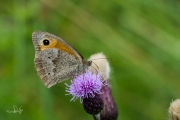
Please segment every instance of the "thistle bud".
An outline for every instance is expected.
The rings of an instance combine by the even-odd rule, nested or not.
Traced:
[[[113,98],[111,90],[109,86],[104,86],[103,88],[102,86],[101,93],[102,91],[101,98],[102,98],[104,103],[104,107],[100,114],[100,116],[101,120],[116,120],[118,116],[118,110],[115,102]]]
[[[93,60],[94,64],[92,66],[91,71],[96,72],[97,69],[98,73],[101,73],[103,77],[103,80],[106,84],[106,86],[103,86],[100,91],[101,91],[101,94],[100,95],[103,101],[104,105],[103,109],[100,113],[100,120],[116,120],[118,116],[118,110],[115,102],[113,98],[113,96],[111,90],[109,86],[110,86],[110,81],[109,77],[110,69],[109,64],[106,58],[102,53],[97,53],[99,54],[95,54],[90,57],[90,60],[96,59],[94,62]],[[96,120],[96,116],[93,116],[95,120]]]

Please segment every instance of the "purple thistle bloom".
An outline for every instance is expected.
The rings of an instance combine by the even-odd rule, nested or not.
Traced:
[[[85,73],[78,76],[74,78],[71,82],[72,84],[70,86],[66,84],[67,88],[66,89],[66,91],[74,97],[70,100],[73,101],[71,100],[76,100],[78,98],[82,99],[90,97],[92,98],[96,95],[94,94],[101,94],[100,89],[101,91],[102,86],[104,86],[104,83],[103,85],[101,74],[94,74],[90,71],[88,69]]]

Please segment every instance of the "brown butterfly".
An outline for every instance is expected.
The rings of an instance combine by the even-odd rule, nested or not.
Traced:
[[[88,61],[84,59],[82,55],[74,48],[68,43],[59,37],[56,36],[47,32],[36,31],[32,33],[32,40],[36,51],[35,56],[34,63],[35,61],[35,67],[37,71],[39,76],[42,80],[46,87],[48,87],[48,88],[54,85],[67,79],[80,74],[84,72],[92,63],[92,61]]]

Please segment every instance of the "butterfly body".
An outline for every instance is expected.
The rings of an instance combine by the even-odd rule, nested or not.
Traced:
[[[42,80],[43,82],[48,88],[54,85],[59,82],[61,82],[67,79],[80,74],[84,72],[91,64],[91,61],[87,61],[83,58],[81,54],[76,51],[72,46],[65,41],[61,39],[61,38],[47,32],[35,31],[32,35],[32,40],[36,51],[35,56],[34,63],[35,61],[35,67],[37,71],[39,76]]]

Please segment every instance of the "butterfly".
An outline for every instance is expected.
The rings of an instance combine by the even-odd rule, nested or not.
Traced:
[[[92,61],[88,61],[85,59],[83,57],[79,52],[63,39],[55,35],[51,34],[47,32],[38,31],[34,31],[32,34],[32,40],[34,45],[35,51],[35,59],[34,57],[35,68],[37,71],[38,75],[41,79],[45,86],[49,88],[57,83],[58,83],[73,77],[82,73],[92,64]]]

